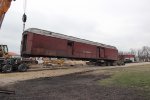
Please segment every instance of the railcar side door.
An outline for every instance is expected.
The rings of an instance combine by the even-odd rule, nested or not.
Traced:
[[[68,50],[68,56],[71,57],[74,55],[73,46],[74,48],[74,42],[72,41],[68,41],[67,46],[68,46],[67,50],[68,48],[67,52]]]
[[[99,58],[100,58],[100,47],[97,47],[96,50],[96,57]]]
[[[100,56],[99,54],[100,58],[104,58],[105,56],[105,49],[101,47],[99,50],[100,54],[99,52]]]

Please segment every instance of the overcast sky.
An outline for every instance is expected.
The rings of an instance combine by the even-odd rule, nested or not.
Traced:
[[[28,19],[26,24],[26,28],[38,28],[51,31],[60,33],[76,37],[89,40],[106,44],[115,46],[121,51],[127,51],[133,48],[138,49],[145,45],[150,46],[150,8],[149,3],[150,5],[150,0],[27,0],[27,8],[26,12]],[[16,0],[11,6],[5,17],[1,30],[0,35],[0,44],[7,44],[9,48],[9,51],[14,51],[12,52],[20,53],[20,47],[22,35],[22,29],[23,25],[22,21],[23,9],[23,0]]]

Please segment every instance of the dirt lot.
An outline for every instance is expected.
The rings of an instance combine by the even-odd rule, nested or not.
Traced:
[[[106,87],[99,85],[97,81],[110,77],[110,73],[106,73],[103,69],[109,69],[121,67],[125,67],[137,65],[142,65],[143,63],[137,63],[139,64],[131,64],[124,66],[119,66],[113,67],[115,66],[109,67],[72,67],[68,68],[64,67],[56,69],[38,70],[31,70],[27,72],[23,73],[18,73],[0,74],[0,81],[1,89],[4,89],[11,90],[15,91],[15,94],[7,95],[9,94],[0,94],[0,96],[1,100],[42,100],[40,99],[47,100],[150,100],[142,95],[145,91],[138,90],[134,88],[116,87]],[[143,64],[148,64],[150,63],[145,63]]]

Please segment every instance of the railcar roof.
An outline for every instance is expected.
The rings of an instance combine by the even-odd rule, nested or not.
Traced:
[[[1,45],[6,46],[8,45],[3,44],[0,44]]]
[[[109,48],[116,49],[116,47],[104,44],[100,43],[87,40],[78,38],[72,36],[68,36],[63,34],[57,33],[50,31],[43,30],[41,29],[34,28],[30,28],[26,30],[25,30],[24,34],[27,34],[27,32],[32,32],[32,33],[44,35],[58,38],[65,39],[72,41],[74,41],[88,44],[99,46]]]

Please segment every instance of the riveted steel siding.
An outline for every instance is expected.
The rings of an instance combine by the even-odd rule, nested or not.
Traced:
[[[45,35],[34,34],[33,39],[32,52],[31,56],[33,53],[33,55],[42,56],[68,56],[67,51],[67,41],[62,39],[58,39],[53,37],[43,36]]]
[[[98,59],[113,60],[117,60],[118,56],[118,52],[117,49],[114,49],[102,47],[97,47],[99,46],[83,43],[72,41],[73,43],[73,45],[71,46],[68,45],[68,40],[64,39],[62,39],[54,37],[42,35],[40,34],[28,33],[27,36],[28,34],[27,44],[28,46],[26,51],[28,51],[28,53],[26,52],[22,52],[24,56],[25,55],[28,54],[28,56],[34,56],[57,57],[62,57],[77,58]]]
[[[117,60],[118,58],[118,51],[115,49],[105,48],[105,58],[109,60]]]
[[[84,58],[97,58],[97,53],[96,55],[97,52],[96,51],[97,47],[96,46],[83,43],[75,42],[74,45],[74,55],[75,57]]]
[[[32,43],[34,42],[32,40],[33,39],[33,34],[32,33],[30,33],[26,35],[26,40],[23,40],[22,43],[24,43],[22,45],[25,47],[24,50],[22,49],[23,51],[22,52],[25,52],[26,54],[31,54],[31,51],[32,51]],[[25,38],[24,38],[25,39]],[[24,41],[24,42],[23,42]],[[22,48],[23,48],[23,47]]]
[[[99,55],[100,58],[105,58],[105,48],[99,47],[99,53],[100,57]]]

